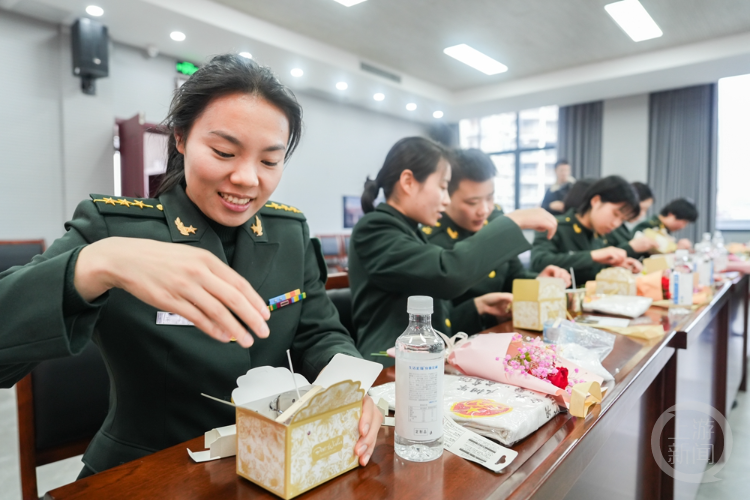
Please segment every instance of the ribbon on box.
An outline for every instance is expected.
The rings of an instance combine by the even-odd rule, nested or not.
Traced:
[[[591,407],[597,404],[601,404],[602,398],[602,393],[600,384],[595,381],[590,381],[577,384],[573,386],[569,404],[569,413],[576,417],[585,418],[590,411]]]

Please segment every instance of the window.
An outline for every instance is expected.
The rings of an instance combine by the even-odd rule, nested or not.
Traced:
[[[518,208],[529,208],[539,206],[547,189],[555,182],[554,165],[557,159],[557,140],[558,106],[548,106],[521,111],[499,114],[481,118],[461,120],[459,124],[461,148],[478,148],[490,155],[497,169],[495,200],[508,212]]]
[[[718,157],[717,228],[723,230],[750,230],[750,199],[747,195],[747,188],[750,184],[750,161],[747,152],[747,139],[750,135],[750,74],[720,79],[718,86]]]

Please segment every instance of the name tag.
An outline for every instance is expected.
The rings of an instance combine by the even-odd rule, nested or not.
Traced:
[[[156,322],[157,325],[164,325],[187,326],[194,326],[194,323],[183,317],[179,315],[174,313],[158,311],[157,313]]]

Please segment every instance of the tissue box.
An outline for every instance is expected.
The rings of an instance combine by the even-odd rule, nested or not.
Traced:
[[[629,270],[619,267],[613,267],[604,269],[597,274],[596,279],[596,294],[619,295],[636,295],[637,291],[636,282],[636,278]]]
[[[539,331],[543,330],[543,325],[547,320],[564,319],[566,315],[566,308],[565,285],[563,280],[559,278],[539,278],[535,279],[514,279],[513,284],[513,327]]]
[[[358,466],[358,458],[354,453],[354,447],[360,436],[358,427],[361,414],[362,399],[382,369],[382,364],[337,354],[310,387],[302,375],[295,375],[299,388],[311,390],[280,416],[271,406],[280,395],[294,390],[291,373],[283,368],[264,367],[252,370],[238,380],[238,387],[232,395],[236,410],[237,445],[236,468],[237,474],[285,499],[290,499]]]

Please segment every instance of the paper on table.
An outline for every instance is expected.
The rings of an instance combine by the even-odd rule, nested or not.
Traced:
[[[478,463],[495,472],[499,472],[509,465],[516,457],[518,453],[512,449],[506,448],[456,423],[448,417],[443,418],[444,440],[443,445],[444,449],[465,459]]]
[[[194,462],[199,463],[215,460],[223,458],[219,456],[213,457],[210,456],[210,450],[194,452],[189,449],[187,449],[188,454]]]
[[[189,449],[187,450],[191,458],[196,462],[203,462],[236,455],[236,424],[213,429],[205,433],[204,438],[204,447],[209,450],[193,452]]]

